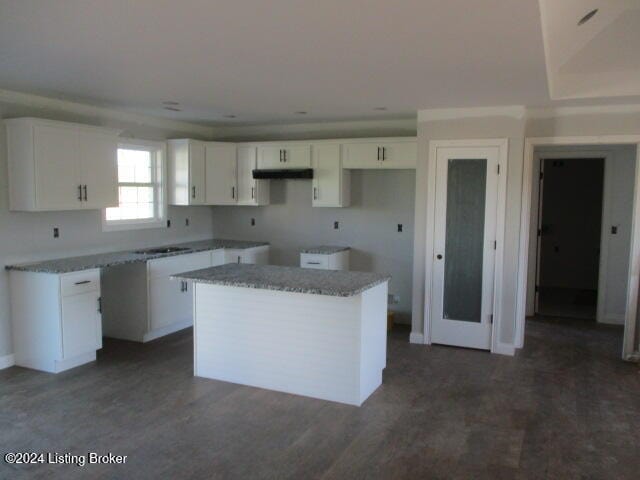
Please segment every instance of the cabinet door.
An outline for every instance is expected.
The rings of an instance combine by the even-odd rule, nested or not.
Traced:
[[[97,209],[109,207],[117,207],[119,203],[118,193],[117,152],[117,137],[99,132],[86,132],[81,130],[78,137],[79,141],[79,159],[81,175],[80,179],[83,186],[83,198],[82,207],[88,209]]]
[[[189,183],[190,187],[189,196],[189,205],[200,205],[205,204],[206,180],[205,173],[206,169],[205,164],[205,144],[200,142],[189,142]]]
[[[344,151],[343,168],[365,169],[380,168],[382,153],[381,146],[375,143],[353,143],[344,145]]]
[[[206,204],[213,205],[224,205],[235,204],[237,201],[237,174],[236,149],[235,145],[211,144],[206,145]]]
[[[156,330],[174,324],[192,321],[193,315],[193,297],[191,294],[191,285],[178,279],[173,279],[168,276],[162,276],[150,279],[149,286],[150,330]]]
[[[380,163],[380,168],[397,169],[414,169],[417,165],[417,142],[395,142],[380,144],[383,149],[382,154],[382,160]]]
[[[62,298],[62,322],[63,358],[67,359],[82,354],[92,352],[100,348],[101,340],[101,315],[99,311],[99,300],[100,294],[98,290]]]
[[[247,263],[243,261],[243,250],[229,249],[225,249],[224,254],[224,264],[233,263]]]
[[[283,160],[282,164],[283,168],[310,168],[311,164],[311,149],[310,145],[289,145],[287,146],[283,146]]]
[[[237,150],[237,180],[238,192],[237,199],[239,205],[256,205],[258,196],[257,187],[257,183],[252,174],[257,165],[257,152],[256,147],[239,146]]]
[[[319,144],[314,146],[313,153],[313,161],[314,177],[312,183],[312,202],[313,206],[333,206],[338,207],[342,206],[341,177],[340,145],[336,144]]]
[[[69,210],[82,208],[79,189],[81,184],[79,172],[78,153],[78,136],[77,129],[68,127],[44,125],[37,125],[33,126],[36,181],[36,203],[39,210]]]
[[[267,145],[258,147],[258,169],[278,169],[283,168],[283,161],[282,147],[278,145]]]

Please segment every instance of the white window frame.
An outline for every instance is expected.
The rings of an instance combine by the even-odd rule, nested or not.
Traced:
[[[148,219],[106,220],[106,208],[102,212],[102,227],[103,231],[117,231],[156,228],[166,228],[167,205],[166,186],[166,163],[167,153],[166,143],[162,142],[136,139],[129,139],[118,143],[118,149],[128,149],[150,151],[152,155],[152,180],[156,185],[154,203],[154,218]],[[121,185],[119,181],[118,187]]]

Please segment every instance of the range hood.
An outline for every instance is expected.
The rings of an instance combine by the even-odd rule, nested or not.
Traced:
[[[304,168],[302,169],[267,169],[253,170],[252,173],[254,179],[313,179],[313,169],[309,168]]]

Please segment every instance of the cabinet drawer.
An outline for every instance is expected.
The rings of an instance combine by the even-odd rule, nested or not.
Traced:
[[[61,275],[60,279],[61,295],[64,296],[68,296],[80,294],[93,291],[100,291],[100,270],[94,269]]]
[[[180,255],[148,261],[148,269],[149,277],[168,276],[184,272],[211,267],[211,251],[205,251],[196,253]]]
[[[301,254],[301,268],[329,269],[329,255],[305,254]]]

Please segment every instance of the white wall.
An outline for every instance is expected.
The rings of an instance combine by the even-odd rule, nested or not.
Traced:
[[[549,155],[550,151],[555,154],[580,156],[581,152],[603,152],[609,155],[605,169],[605,183],[608,183],[603,200],[603,220],[608,223],[603,225],[603,231],[606,236],[606,251],[602,251],[600,255],[606,257],[604,277],[605,288],[599,308],[599,320],[605,323],[623,324],[626,298],[628,260],[630,251],[630,241],[636,149],[630,145],[602,145],[598,146],[574,146],[536,147],[536,153]],[[528,274],[527,305],[527,316],[534,315],[536,255],[536,238],[538,207],[538,188],[539,162],[533,164],[532,202],[531,207]],[[618,226],[618,233],[613,235],[609,232],[612,225]]]
[[[102,233],[101,211],[29,213],[25,212],[9,212],[8,207],[8,193],[6,137],[3,121],[0,125],[0,267],[18,262],[78,255],[88,253],[132,248],[211,237],[213,232],[210,207],[169,208],[168,217],[172,222],[172,228],[168,228]],[[0,95],[0,118],[11,118],[23,116],[36,116],[45,118],[121,128],[125,130],[124,135],[156,140],[183,136],[202,137],[205,130],[198,126],[150,119],[147,125],[144,118],[59,101],[42,101],[37,97],[27,96],[7,99]],[[0,358],[12,352],[8,276],[3,267],[0,273]],[[53,226],[60,228],[60,238],[54,239],[52,233]],[[190,227],[185,226],[185,217],[190,218]]]
[[[397,312],[398,323],[411,323],[412,267],[415,171],[411,170],[353,170],[351,174],[351,187],[352,205],[347,208],[312,208],[311,180],[271,180],[271,205],[262,207],[242,207],[234,206],[213,208],[213,222],[217,234],[223,237],[262,240],[271,242],[270,263],[282,265],[299,265],[299,252],[301,248],[326,244],[350,246],[350,269],[392,274],[388,292],[399,296],[399,304],[389,306]],[[397,224],[403,224],[403,232],[397,232]],[[339,229],[335,230],[333,226],[335,221],[339,221]],[[251,218],[256,219],[256,225],[251,227]]]

